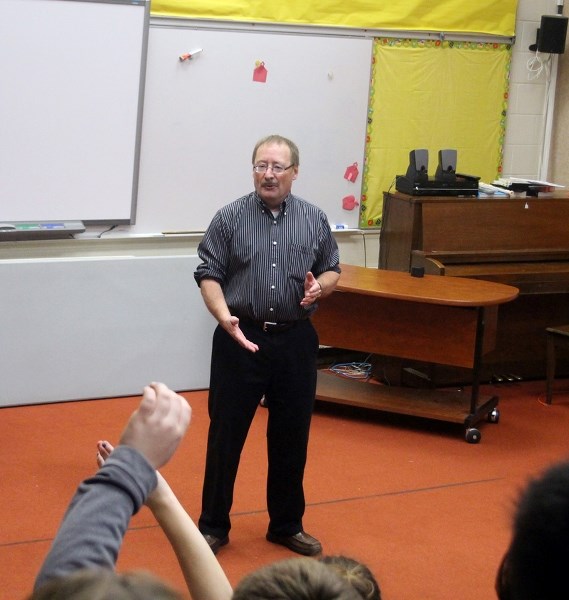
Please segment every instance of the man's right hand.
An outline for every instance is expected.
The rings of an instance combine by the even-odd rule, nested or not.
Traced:
[[[224,330],[241,346],[248,351],[255,352],[259,350],[258,345],[249,341],[239,327],[239,318],[231,315],[225,300],[221,285],[217,280],[211,279],[203,279],[200,283],[200,290],[207,308]]]
[[[259,349],[258,345],[248,340],[239,326],[239,318],[234,316],[230,316],[228,320],[221,323],[221,325],[237,343],[247,350],[253,352],[257,352]]]
[[[138,408],[131,416],[119,440],[119,444],[131,447],[141,453],[154,468],[158,469],[168,462],[174,453],[188,428],[191,418],[191,408],[185,399],[161,383],[152,383],[144,388],[142,400]]]

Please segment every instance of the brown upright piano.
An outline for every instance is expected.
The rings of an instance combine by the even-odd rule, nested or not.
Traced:
[[[468,198],[440,196],[411,196],[397,192],[385,192],[382,225],[380,236],[379,268],[407,272],[413,267],[424,268],[424,273],[444,276],[476,278],[503,283],[519,288],[520,296],[499,308],[496,348],[484,357],[482,380],[511,381],[518,379],[540,379],[545,377],[545,327],[569,323],[569,198],[562,197],[488,198]],[[455,383],[467,379],[467,373],[427,373],[416,365],[407,365],[408,372],[421,374],[435,384]],[[558,366],[558,376],[569,376],[569,363],[561,360]]]

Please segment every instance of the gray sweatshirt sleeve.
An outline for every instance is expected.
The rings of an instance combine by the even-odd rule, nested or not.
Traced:
[[[66,512],[50,550],[36,579],[34,589],[38,588],[49,579],[69,574],[80,569],[91,568],[114,569],[120,547],[131,518],[141,507],[149,494],[157,485],[156,472],[140,453],[128,446],[118,446],[95,475],[83,481],[79,486]]]

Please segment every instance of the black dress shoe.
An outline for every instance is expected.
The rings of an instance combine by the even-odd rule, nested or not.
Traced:
[[[317,539],[302,531],[301,531],[296,534],[288,536],[277,535],[270,532],[267,533],[266,538],[270,542],[282,545],[299,554],[307,556],[313,556],[322,553],[322,545]]]
[[[202,534],[214,554],[217,554],[218,550],[224,545],[228,544],[229,540],[228,536],[222,537],[224,538],[219,538],[213,535],[207,534]]]

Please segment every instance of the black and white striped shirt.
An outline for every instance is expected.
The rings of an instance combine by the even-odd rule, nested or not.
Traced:
[[[338,247],[325,214],[321,209],[290,193],[281,206],[280,211],[275,217],[256,193],[252,192],[218,210],[211,222],[198,248],[198,254],[203,262],[197,267],[194,276],[197,283],[206,278],[215,279],[221,284],[226,300],[232,314],[260,321],[282,322],[304,319],[316,309],[316,303],[306,308],[299,305],[304,295],[304,282],[307,272],[311,271],[315,277],[326,271],[340,272]]]

